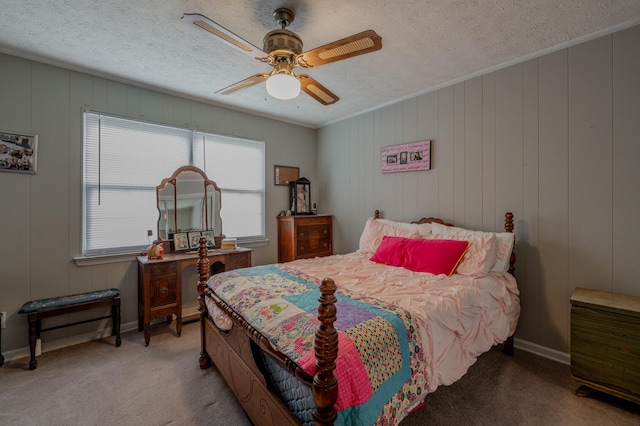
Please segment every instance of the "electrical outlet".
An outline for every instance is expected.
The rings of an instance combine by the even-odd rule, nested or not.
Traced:
[[[153,231],[152,230],[148,230],[147,233],[148,236],[152,236],[153,235]]]
[[[6,327],[6,312],[2,311],[4,312],[0,312],[0,328],[5,329]]]

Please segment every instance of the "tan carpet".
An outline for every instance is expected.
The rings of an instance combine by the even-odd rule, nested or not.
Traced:
[[[199,327],[197,323],[184,325],[182,337],[175,338],[174,327],[161,324],[153,326],[150,346],[145,348],[142,333],[132,332],[123,334],[122,347],[113,347],[113,337],[45,353],[39,357],[37,370],[29,371],[27,358],[6,362],[0,370],[0,425],[250,425],[249,421],[215,369],[201,370],[198,365],[199,349]],[[586,398],[576,397],[571,391],[577,387],[569,380],[569,367],[519,350],[514,357],[505,356],[497,349],[479,357],[478,361],[461,380],[450,386],[441,387],[433,394],[427,396],[425,405],[402,422],[401,426],[466,424],[473,425],[640,425],[640,406],[598,393]]]

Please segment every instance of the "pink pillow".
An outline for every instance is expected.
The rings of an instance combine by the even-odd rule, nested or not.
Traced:
[[[418,237],[418,229],[405,229],[399,228],[372,218],[368,218],[360,238],[359,245],[359,250],[367,252],[374,253],[380,244],[384,236],[394,236],[410,238],[414,238]]]
[[[469,246],[469,241],[434,239],[410,239],[398,237],[385,236],[371,259],[372,261],[393,266],[399,266],[417,272],[426,272],[434,274],[444,274],[451,276],[463,257]]]

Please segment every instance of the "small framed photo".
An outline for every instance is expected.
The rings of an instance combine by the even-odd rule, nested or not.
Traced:
[[[293,167],[277,165],[274,165],[274,175],[275,185],[282,185],[287,186],[291,182],[296,181],[299,177],[299,167]]]
[[[37,135],[21,133],[16,133],[0,131],[0,171],[5,171],[27,173],[32,174],[36,174]]]
[[[215,247],[214,231],[212,230],[208,230],[210,231],[202,231],[202,237],[203,235],[206,239],[207,243],[207,247],[211,247],[211,248]]]
[[[181,251],[190,249],[189,248],[189,241],[188,237],[186,233],[175,233],[174,236],[174,246],[176,251]]]
[[[199,248],[201,233],[200,231],[196,231],[192,232],[189,232],[188,235],[189,242],[189,246],[191,249],[195,249]]]

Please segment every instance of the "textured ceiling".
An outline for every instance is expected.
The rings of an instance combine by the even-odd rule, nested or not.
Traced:
[[[602,34],[640,23],[640,0],[403,0],[396,1],[366,0],[231,0],[225,1],[205,0],[0,0],[0,51],[161,91],[312,127],[318,127],[491,69]],[[382,38],[383,48],[379,51],[304,71],[339,96],[341,100],[332,106],[323,106],[303,93],[293,101],[280,101],[267,97],[263,83],[227,96],[213,93],[218,90],[256,73],[268,72],[270,67],[232,48],[204,31],[181,22],[182,13],[201,13],[260,48],[264,34],[277,27],[272,16],[274,10],[284,5],[295,11],[295,21],[287,28],[302,37],[305,51],[368,29],[374,29]]]

